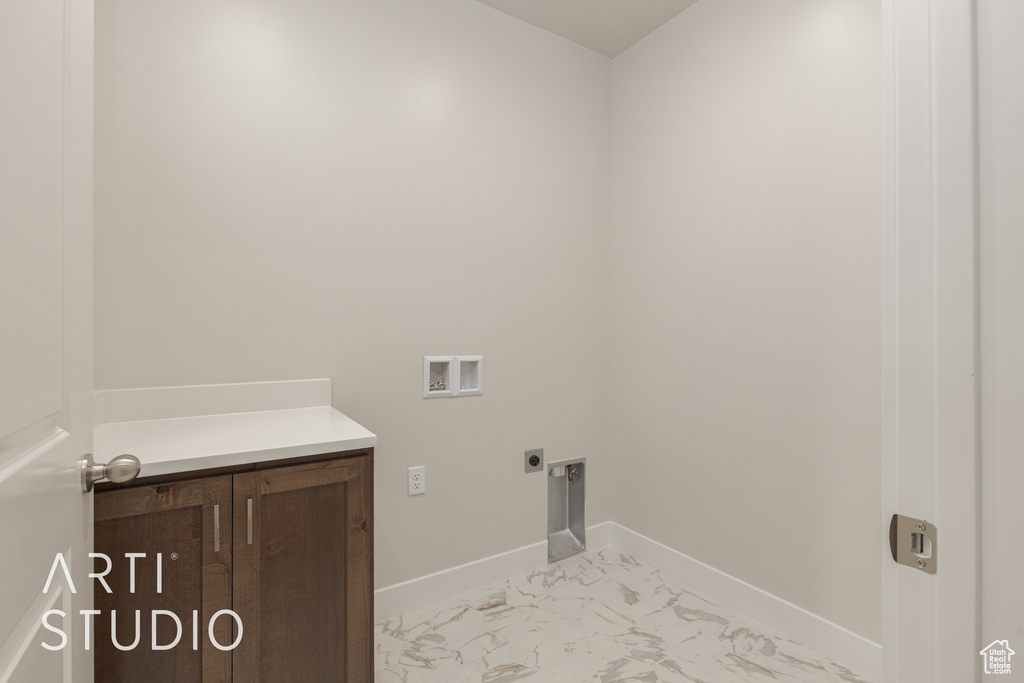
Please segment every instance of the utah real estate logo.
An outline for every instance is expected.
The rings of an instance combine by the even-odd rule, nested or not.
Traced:
[[[1002,674],[1007,675],[1011,673],[1011,658],[1015,653],[1009,646],[1008,640],[997,640],[992,643],[979,652],[984,658],[984,674]]]

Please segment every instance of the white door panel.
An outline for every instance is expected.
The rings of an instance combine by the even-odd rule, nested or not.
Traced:
[[[4,650],[0,650],[0,661],[6,662],[5,669],[0,670],[0,681],[14,683],[18,681],[54,681],[77,680],[73,675],[73,650],[68,648],[56,656],[38,644],[45,638],[47,642],[56,642],[52,633],[46,633],[38,616],[52,609],[59,609],[69,614],[73,610],[72,595],[60,586],[46,594],[39,594],[6,640]]]
[[[92,681],[92,663],[73,617],[79,610],[91,608],[91,587],[86,579],[88,554],[91,549],[91,497],[81,492],[78,460],[92,448],[91,236],[92,196],[92,3],[80,0],[3,0],[0,5],[0,330],[0,545],[0,682]],[[66,631],[70,640],[64,650],[48,651],[40,643],[59,644],[59,636],[42,628],[43,613],[49,609],[62,609],[69,617],[49,620]],[[78,593],[70,593],[61,575],[44,595],[44,584],[57,552],[65,555]]]
[[[6,0],[0,4],[0,91],[3,95],[0,138],[0,219],[4,243],[0,253],[0,318],[5,330],[0,366],[0,439],[61,410],[62,364],[61,332],[62,328],[63,136],[63,0]],[[30,298],[15,295],[21,292],[31,292]]]

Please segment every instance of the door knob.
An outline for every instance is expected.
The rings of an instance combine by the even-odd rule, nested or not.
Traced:
[[[130,481],[137,477],[141,468],[141,463],[136,456],[128,454],[119,455],[110,460],[108,464],[95,463],[91,454],[86,454],[81,461],[81,470],[82,492],[87,493],[92,491],[95,483],[105,478],[114,483],[122,483]]]

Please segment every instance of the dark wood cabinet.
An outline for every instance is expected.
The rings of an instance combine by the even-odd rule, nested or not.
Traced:
[[[95,551],[110,558],[111,570],[104,578],[112,593],[107,593],[100,582],[94,582],[94,608],[99,611],[93,624],[96,681],[231,681],[231,653],[213,648],[198,626],[207,624],[215,612],[232,607],[232,567],[230,547],[230,516],[223,514],[231,505],[232,482],[230,476],[190,480],[153,487],[143,486],[97,494],[95,498]],[[153,649],[152,610],[164,610],[177,616],[181,623],[181,636],[174,648]],[[172,616],[157,613],[158,648],[172,643],[177,632]],[[220,642],[231,643],[231,622],[218,623]],[[192,649],[193,620],[200,636],[197,650]],[[104,563],[101,558],[94,560],[94,572],[103,573]],[[116,615],[116,631],[111,632],[111,615]],[[112,633],[116,633],[117,645],[131,650],[121,650],[113,643]],[[125,553],[145,555],[132,561]],[[134,618],[139,610],[138,632]]]
[[[95,495],[95,551],[111,557],[112,569],[105,575],[111,594],[95,581],[96,682],[173,681],[177,682],[282,681],[367,683],[372,680],[372,528],[372,449],[355,452],[229,468],[215,472],[198,472],[139,481],[128,486],[107,486]],[[153,649],[153,610],[165,610],[156,615],[158,648],[169,645],[176,635],[175,614],[182,626],[180,641],[171,649]],[[232,610],[241,622],[243,631],[236,647],[228,649],[239,635],[234,617],[221,610]],[[135,610],[140,612],[137,647],[123,650],[136,640]],[[116,645],[111,637],[110,620],[116,610]],[[219,647],[212,642],[207,627],[218,612],[213,635]],[[103,558],[94,561],[94,572],[103,572]],[[125,553],[145,554],[130,560]]]
[[[235,681],[370,681],[372,673],[372,591],[368,568],[372,559],[371,530],[372,512],[368,458],[352,458],[234,475],[235,608],[247,629],[251,623],[255,633],[240,644],[234,655]]]

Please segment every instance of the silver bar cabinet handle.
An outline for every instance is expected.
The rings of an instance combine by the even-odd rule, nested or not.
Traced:
[[[248,519],[247,540],[249,545],[253,543],[252,536],[252,499],[250,496],[247,500],[247,515]]]
[[[214,519],[214,548],[215,552],[220,552],[220,533],[219,524],[220,526],[219,502],[215,502],[213,513]]]

